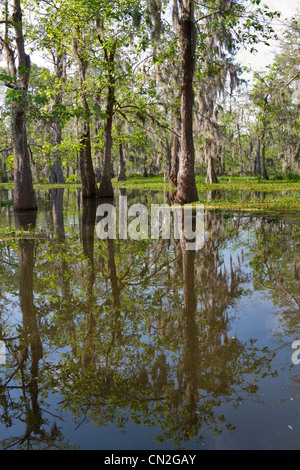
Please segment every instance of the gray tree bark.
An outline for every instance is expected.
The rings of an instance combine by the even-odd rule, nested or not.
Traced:
[[[181,82],[181,146],[179,166],[177,197],[178,202],[183,204],[198,201],[198,197],[195,179],[195,156],[193,130],[193,117],[194,95],[193,83],[195,59],[194,56],[195,26],[194,21],[194,0],[181,0],[181,14],[179,22],[180,43],[181,65],[182,69]]]

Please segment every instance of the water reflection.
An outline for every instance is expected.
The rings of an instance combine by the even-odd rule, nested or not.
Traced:
[[[1,369],[0,419],[6,430],[1,431],[1,448],[48,448],[89,447],[83,430],[86,423],[98,431],[112,424],[125,432],[127,447],[134,449],[140,424],[153,430],[153,436],[143,443],[143,447],[151,449],[164,445],[175,448],[191,445],[199,449],[209,436],[235,431],[235,423],[228,406],[247,414],[247,403],[260,403],[259,383],[262,378],[272,380],[276,377],[272,362],[279,340],[288,343],[289,335],[299,334],[299,223],[294,220],[284,220],[271,223],[267,219],[223,215],[217,212],[205,212],[205,242],[200,251],[187,250],[185,235],[181,240],[100,240],[96,238],[97,202],[84,200],[61,189],[51,191],[51,206],[46,208],[42,228],[31,215],[15,214],[15,229],[18,236],[1,240],[0,248],[1,304],[0,340],[4,341],[7,349],[7,362]],[[261,344],[233,329],[238,327],[236,309],[240,301],[248,296],[251,282],[257,291],[266,289],[280,309],[281,330],[276,331],[276,340]],[[73,417],[78,441],[69,444],[68,428],[63,425],[67,414]],[[158,194],[159,200],[152,195],[148,202],[164,203],[165,194]],[[133,422],[137,430],[127,430]],[[144,196],[139,202],[146,203]]]
[[[39,392],[39,363],[43,356],[43,347],[40,335],[37,313],[34,303],[33,284],[33,275],[35,260],[35,251],[36,247],[34,238],[26,238],[17,240],[17,246],[19,270],[19,301],[22,314],[22,322],[20,323],[17,337],[11,338],[3,338],[11,355],[13,361],[8,370],[10,375],[5,378],[5,382],[2,386],[3,403],[4,415],[6,419],[11,420],[10,412],[18,410],[25,427],[23,435],[13,442],[5,441],[5,448],[15,445],[26,448],[30,445],[32,435],[37,436],[41,436],[41,428],[43,421],[38,398]],[[15,226],[17,230],[34,231],[36,224],[36,213],[15,213]],[[18,389],[22,398],[19,403],[14,404],[11,391]],[[12,385],[15,378],[17,373],[19,378],[16,385]]]

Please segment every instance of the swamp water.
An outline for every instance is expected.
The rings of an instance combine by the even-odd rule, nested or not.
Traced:
[[[37,214],[14,215],[10,206],[3,205],[0,214],[0,449],[162,450],[235,449],[300,449],[300,366],[295,341],[300,339],[300,221],[292,214],[273,218],[255,215],[204,211],[205,242],[199,251],[186,250],[181,240],[102,240],[97,237],[97,202],[83,202],[76,191],[60,190],[38,193],[39,209]],[[167,202],[167,194],[127,192],[128,203],[161,204]]]

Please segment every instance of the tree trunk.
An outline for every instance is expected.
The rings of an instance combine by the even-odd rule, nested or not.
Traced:
[[[64,238],[65,231],[64,224],[63,201],[64,197],[64,188],[61,188],[57,189],[51,189],[52,209],[53,222],[55,233],[59,239],[63,240]]]
[[[261,147],[260,140],[258,140],[257,144],[257,148],[255,156],[254,165],[254,175],[260,175],[261,173]]]
[[[3,153],[4,153],[2,165],[2,173],[1,182],[4,183],[8,182],[8,176],[6,167],[6,163],[8,156],[8,149],[6,144],[6,148],[5,148]]]
[[[210,154],[208,157],[207,166],[207,174],[206,183],[209,184],[214,184],[218,183],[218,179],[214,168],[213,158]]]
[[[39,328],[39,320],[34,303],[33,282],[33,274],[35,259],[35,254],[36,244],[34,240],[24,239],[18,241],[19,281],[19,291],[20,307],[22,312],[23,326],[20,336],[22,340],[19,345],[21,350],[18,356],[18,363],[23,375],[23,370],[25,366],[25,361],[30,357],[31,360],[30,373],[27,380],[27,388],[30,398],[30,403],[26,399],[26,411],[24,420],[26,425],[25,430],[27,439],[32,432],[37,435],[41,433],[42,419],[38,400],[39,390],[37,377],[39,373],[39,363],[43,356],[43,348]],[[36,224],[36,211],[25,213],[15,213],[15,225],[17,229],[30,230],[34,229]]]
[[[147,164],[147,159],[146,152],[144,149],[145,154],[144,155],[144,160],[143,173],[143,177],[146,178],[148,177]]]
[[[81,97],[84,108],[84,124],[83,133],[80,141],[81,147],[79,157],[79,164],[81,176],[82,192],[82,198],[93,198],[98,197],[98,191],[96,177],[93,165],[91,149],[90,130],[89,120],[91,116],[90,108],[84,89],[86,77],[86,73],[89,65],[84,53],[84,50],[79,45],[76,37],[73,37],[73,52],[77,60],[79,68],[79,77],[81,88],[83,89]],[[77,30],[79,36],[81,31]]]
[[[169,178],[169,182],[171,187],[177,187],[177,181],[179,166],[179,161],[180,149],[181,145],[180,140],[178,133],[180,133],[181,125],[181,119],[177,116],[176,121],[175,128],[176,134],[174,134],[173,138],[171,154],[171,168]]]
[[[206,183],[209,184],[213,184],[218,183],[218,181],[214,166],[214,160],[212,154],[212,144],[211,140],[207,140],[206,145],[206,149],[207,169],[207,174]]]
[[[56,156],[54,164],[51,168],[50,177],[50,183],[64,184],[65,180],[63,174],[60,152],[56,148],[55,152]],[[57,54],[55,66],[55,73],[56,77],[60,82],[60,90],[62,90],[62,83],[64,79],[64,54]],[[62,142],[62,129],[58,117],[56,117],[53,124],[54,132],[54,143],[57,148]],[[62,103],[63,95],[62,91],[57,93],[55,100],[55,105],[59,105]]]
[[[197,406],[199,399],[199,386],[195,372],[197,365],[197,360],[199,353],[196,318],[197,300],[195,286],[195,260],[196,254],[195,250],[188,250],[186,246],[187,241],[183,229],[183,238],[181,242],[182,256],[182,261],[183,283],[184,283],[183,292],[184,307],[183,311],[184,337],[179,375],[180,379],[180,388],[184,389],[186,400],[186,412],[189,424],[192,428],[197,421]]]
[[[121,327],[120,316],[121,309],[120,296],[121,294],[120,281],[118,277],[117,268],[115,260],[115,240],[108,238],[107,241],[107,257],[108,277],[110,281],[113,303],[113,307],[111,311],[111,319],[113,327],[113,332],[109,346],[109,351],[118,342],[119,344],[123,343],[122,326]]]
[[[244,176],[244,169],[243,154],[241,138],[240,128],[239,124],[237,124],[238,138],[239,147],[240,167],[240,175],[243,176]]]
[[[81,141],[80,162],[81,181],[82,187],[82,198],[94,198],[98,196],[98,191],[95,172],[94,171],[91,153],[90,130],[89,125],[86,121],[84,130]]]
[[[108,117],[105,123],[104,132],[104,160],[101,175],[99,194],[100,197],[109,198],[114,196],[114,193],[111,179],[111,165],[112,143],[112,130],[113,118],[114,96],[114,87],[112,86],[109,90],[107,102],[107,112]]]
[[[53,184],[63,184],[65,183],[65,179],[63,175],[62,167],[61,158],[59,155],[58,157],[56,157],[54,164],[51,168],[50,177],[50,183]]]
[[[119,170],[118,181],[126,181],[125,165],[123,148],[122,141],[119,146]]]
[[[23,324],[25,336],[28,336],[31,347],[32,356],[35,352],[40,360],[43,356],[43,349],[39,333],[38,322],[34,305],[33,290],[33,272],[35,256],[35,241],[33,240],[24,239],[18,241],[19,274],[19,279],[20,291],[19,295],[20,299],[20,305],[23,316]],[[33,230],[36,225],[36,210],[33,213],[24,215],[20,214],[15,214],[15,222],[16,228],[26,230]]]
[[[105,126],[105,136],[104,141],[105,139],[104,154],[104,160],[102,168],[99,192],[99,197],[109,198],[114,196],[111,174],[111,164],[112,142],[112,125],[113,119],[111,115],[106,121]],[[108,103],[108,107],[111,107],[110,103]]]
[[[181,86],[181,147],[178,178],[178,187],[176,197],[179,203],[183,204],[198,201],[198,197],[195,178],[195,156],[193,132],[193,116],[194,94],[193,86],[194,68],[194,45],[195,39],[194,8],[194,4],[193,0],[182,0],[182,11],[180,21],[180,47],[182,67]]]
[[[106,54],[108,65],[111,71],[108,78],[108,89],[107,100],[106,113],[107,117],[104,128],[104,160],[101,174],[101,178],[99,192],[99,197],[106,198],[114,198],[114,193],[111,179],[111,174],[112,138],[112,131],[113,119],[115,100],[115,87],[114,66],[115,54],[116,42],[109,56]]]
[[[96,323],[93,311],[96,310],[94,306],[96,297],[93,292],[95,280],[94,251],[94,236],[96,219],[97,201],[93,200],[84,200],[82,206],[81,235],[83,251],[87,264],[87,268],[82,272],[85,277],[86,292],[85,299],[86,309],[87,313],[85,321],[86,327],[85,338],[83,343],[82,362],[85,368],[93,361],[95,347],[94,343],[95,337],[94,330]]]
[[[19,99],[12,104],[12,122],[11,120],[14,154],[14,211],[27,210],[33,210],[37,209],[36,200],[33,187],[32,175],[30,165],[30,156],[27,141],[26,118],[26,113],[24,107]]]
[[[265,144],[264,139],[262,144],[261,161],[261,179],[263,180],[267,180],[269,179],[266,168],[265,153]]]
[[[226,152],[222,151],[221,160],[221,174],[222,176],[225,175],[225,153]]]
[[[27,125],[26,121],[27,99],[27,95],[30,72],[30,58],[25,52],[22,22],[22,12],[19,0],[14,0],[14,9],[12,17],[15,30],[15,36],[18,54],[18,73],[17,88],[20,96],[12,103],[11,120],[14,154],[14,211],[29,210],[37,210],[37,205],[33,186],[32,175],[30,165],[30,158],[27,140]]]

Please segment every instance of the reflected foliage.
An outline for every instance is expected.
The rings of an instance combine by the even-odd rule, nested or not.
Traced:
[[[299,327],[300,301],[300,237],[299,239],[300,228],[299,221],[292,218],[288,218],[284,220],[268,218],[263,218],[254,221],[254,239],[249,250],[252,256],[251,265],[252,269],[255,289],[262,292],[267,292],[277,310],[279,318],[279,322],[283,324],[283,331],[289,332],[289,334],[298,334]]]
[[[57,189],[52,191],[40,220],[20,221],[16,215],[15,228],[19,235],[0,241],[0,307],[0,340],[4,341],[7,349],[7,363],[1,366],[0,399],[0,422],[7,427],[7,438],[1,442],[2,448],[71,448],[63,427],[64,413],[71,412],[75,429],[88,422],[100,428],[112,423],[126,431],[128,421],[157,428],[156,438],[158,442],[173,442],[173,447],[180,448],[192,440],[199,445],[203,444],[205,430],[218,434],[235,426],[224,414],[224,404],[239,407],[246,399],[258,400],[258,384],[261,377],[272,376],[272,351],[258,346],[255,340],[243,341],[231,330],[238,302],[247,292],[249,282],[253,276],[256,288],[267,287],[280,305],[286,307],[286,315],[296,311],[299,288],[299,247],[295,244],[300,228],[294,221],[278,221],[269,224],[265,220],[206,211],[205,216],[205,244],[199,251],[187,250],[185,237],[181,240],[100,240],[96,237],[97,203]],[[252,253],[251,271],[245,268],[245,257]],[[240,242],[249,230],[251,235],[242,247]],[[152,193],[150,201],[159,203],[163,202]],[[20,422],[24,431],[20,435]]]

